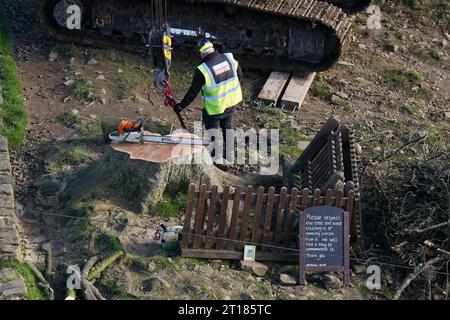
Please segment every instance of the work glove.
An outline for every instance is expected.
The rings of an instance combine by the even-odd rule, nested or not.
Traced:
[[[178,103],[173,107],[174,112],[176,113],[180,113],[182,112],[184,108]]]

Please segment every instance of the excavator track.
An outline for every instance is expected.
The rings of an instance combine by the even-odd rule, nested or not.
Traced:
[[[200,36],[210,35],[214,41],[223,45],[222,49],[232,52],[237,55],[244,67],[249,68],[281,71],[302,72],[308,70],[323,70],[332,66],[346,50],[351,40],[351,22],[343,10],[327,2],[307,0],[172,0],[167,2],[168,20],[174,40],[175,46],[193,45]],[[130,1],[118,0],[45,0],[42,5],[41,18],[49,33],[58,40],[96,47],[113,48],[142,53],[146,47],[143,40],[154,24],[150,10],[151,1],[139,0]],[[79,4],[83,10],[83,21],[81,30],[70,30],[62,26],[61,19],[56,12],[66,8],[69,4]],[[100,16],[103,23],[99,26]]]
[[[336,6],[340,7],[347,12],[351,12],[349,13],[360,11],[366,8],[367,8],[371,1],[372,0],[325,0],[328,2]]]

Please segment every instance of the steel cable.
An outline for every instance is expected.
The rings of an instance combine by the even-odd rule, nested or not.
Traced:
[[[118,221],[114,220],[114,221],[109,220],[75,216],[71,215],[52,212],[47,211],[43,211],[28,209],[14,209],[10,207],[6,207],[0,206],[0,209],[7,209],[16,211],[16,213],[21,211],[24,212],[37,213],[37,214],[54,216],[59,217],[97,222],[101,222],[111,224],[113,221],[116,225],[120,225],[126,227],[132,227],[144,229],[151,229],[151,227],[127,223],[122,223]],[[224,241],[264,247],[289,251],[296,252],[307,252],[295,248],[278,246],[272,245],[268,245],[260,243],[255,243],[241,240],[224,238],[214,236],[202,235],[195,235],[192,233],[187,233],[180,231],[179,233],[183,235],[194,236]],[[387,266],[400,269],[414,270],[418,267],[412,267],[391,263],[380,262],[376,262],[370,261],[371,264]],[[370,260],[363,260],[355,257],[355,258],[349,257],[350,260],[364,265]],[[449,277],[450,273],[446,272],[437,271],[433,271],[434,274],[439,275],[443,275]],[[345,258],[340,255],[336,255],[328,254],[328,256],[338,258]],[[156,229],[154,230],[164,231],[160,229]],[[24,214],[19,214],[20,217]]]

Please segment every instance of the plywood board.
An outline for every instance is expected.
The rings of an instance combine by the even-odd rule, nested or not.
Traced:
[[[286,87],[290,78],[290,74],[286,73],[276,72],[272,72],[265,84],[258,97],[258,99],[264,102],[269,103],[273,103],[276,105],[278,105],[284,90]]]
[[[293,110],[300,107],[305,99],[310,88],[315,78],[316,74],[315,72],[304,75],[294,75],[290,81],[284,94],[281,100],[281,104],[287,109]]]
[[[119,142],[120,143],[114,142],[110,145],[115,151],[127,153],[129,154],[131,159],[136,160],[142,160],[154,163],[164,163],[170,161],[171,159],[184,157],[201,151],[205,147],[196,145],[188,145],[159,143],[153,142],[144,142],[143,144]],[[199,138],[192,134],[182,133],[184,134],[174,134],[170,136],[178,137]]]

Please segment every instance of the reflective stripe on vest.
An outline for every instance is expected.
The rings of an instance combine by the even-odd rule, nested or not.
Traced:
[[[213,72],[205,62],[197,68],[204,74],[205,84],[202,88],[202,94],[203,106],[209,115],[216,115],[223,114],[225,110],[238,104],[243,100],[242,90],[237,73],[238,67],[238,62],[236,61],[231,53],[226,53],[225,56],[227,61],[232,65],[233,71],[233,77],[225,81],[218,83],[216,83]],[[214,67],[220,68],[220,64],[213,66]]]

